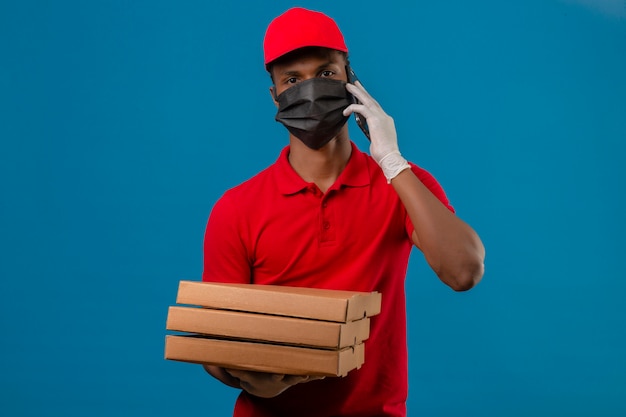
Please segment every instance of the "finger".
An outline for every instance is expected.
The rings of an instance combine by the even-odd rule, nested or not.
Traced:
[[[280,381],[284,376],[283,374],[276,374],[263,372],[242,370],[236,369],[226,369],[226,371],[232,376],[241,380],[252,381],[272,380],[276,381]]]
[[[324,376],[306,375],[287,375],[284,380],[285,383],[289,385],[295,385],[300,383],[309,382],[315,380],[322,379],[326,378]]]
[[[345,117],[349,116],[353,113],[358,113],[362,115],[367,118],[366,112],[367,113],[368,112],[367,108],[362,104],[350,104],[350,105],[344,109],[343,114]]]
[[[346,84],[346,89],[352,94],[361,102],[366,105],[376,105],[377,103],[369,93],[365,89],[359,81],[357,81],[356,84],[349,84],[351,83]]]
[[[365,94],[366,94],[364,90],[360,87],[354,84],[346,83],[346,88],[350,94],[351,93],[354,96],[360,101],[363,102],[367,99]]]
[[[361,89],[366,94],[371,97],[371,96],[367,91],[359,79],[355,83],[355,85]]]
[[[306,381],[307,376],[297,375],[288,375],[281,381],[287,386],[292,386]]]
[[[224,368],[225,371],[232,376],[238,378],[244,371],[239,370],[230,368]]]

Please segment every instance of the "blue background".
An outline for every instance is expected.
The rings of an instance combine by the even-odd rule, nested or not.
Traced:
[[[0,278],[0,414],[10,416],[48,416],[229,415],[237,392],[208,377],[198,366],[163,360],[166,308],[174,303],[179,279],[201,279],[203,229],[212,206],[224,190],[239,183],[273,162],[287,140],[285,129],[273,120],[275,110],[267,90],[271,83],[262,65],[262,38],[268,22],[293,2],[117,1],[1,1],[0,6]],[[470,293],[454,293],[438,281],[417,250],[411,258],[407,280],[410,350],[410,416],[626,416],[625,195],[626,83],[626,1],[571,0],[366,2],[304,1],[297,3],[334,16],[345,34],[353,65],[365,86],[396,121],[402,154],[431,171],[445,188],[459,215],[479,232],[487,248],[485,280]],[[352,137],[363,150],[368,144],[351,120]]]

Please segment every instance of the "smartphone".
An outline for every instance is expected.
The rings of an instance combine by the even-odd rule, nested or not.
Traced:
[[[367,138],[369,141],[370,139],[369,129],[365,119],[365,118],[358,113],[354,112],[355,119],[357,124]],[[348,78],[349,82],[353,84],[359,80],[355,73],[349,65],[347,69]],[[352,96],[355,103],[360,104],[360,103],[356,97]]]

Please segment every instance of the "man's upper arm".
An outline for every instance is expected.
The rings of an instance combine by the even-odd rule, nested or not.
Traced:
[[[242,231],[241,221],[246,217],[239,214],[239,210],[234,199],[230,198],[225,194],[214,206],[209,217],[204,238],[204,265],[202,281],[221,282],[249,283],[251,279],[249,257],[245,242],[245,237]]]

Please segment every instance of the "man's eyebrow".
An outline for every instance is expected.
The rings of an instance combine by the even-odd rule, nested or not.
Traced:
[[[298,70],[287,70],[280,73],[279,76],[283,77],[286,76],[297,76],[301,74],[302,73]],[[318,72],[334,64],[334,62],[330,60],[321,64],[316,68],[316,72]]]
[[[322,64],[317,67],[317,71],[320,71],[334,64],[334,62],[330,60],[328,60],[328,61]]]
[[[288,70],[290,71],[285,71],[280,73],[280,76],[295,76],[300,74],[300,72],[296,70]]]
[[[330,58],[327,58],[325,62],[319,66],[327,66],[332,64],[336,62],[333,60],[329,57]]]

